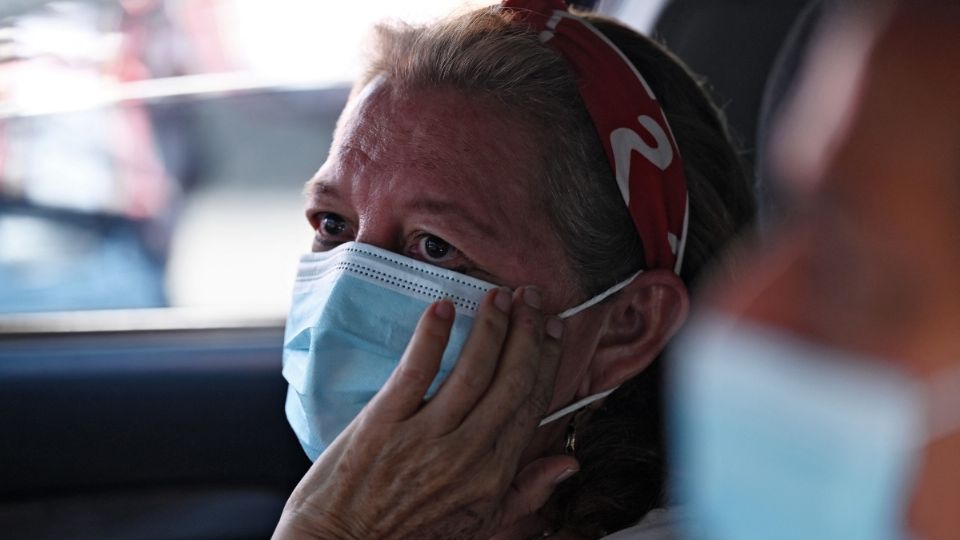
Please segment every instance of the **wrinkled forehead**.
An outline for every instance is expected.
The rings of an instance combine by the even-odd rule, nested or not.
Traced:
[[[461,233],[445,238],[506,283],[546,283],[546,279],[535,278],[531,269],[549,268],[553,277],[564,274],[558,282],[569,283],[565,252],[554,229],[545,186],[545,154],[542,143],[544,130],[532,126],[524,117],[487,96],[469,94],[453,89],[404,89],[382,80],[360,91],[344,110],[328,161],[311,182],[345,193],[357,214],[372,221],[394,218],[400,221],[421,222],[430,213],[431,225],[441,237],[455,229],[446,220],[481,223],[494,240],[474,241]],[[457,207],[458,213],[432,211],[439,206]]]
[[[333,151],[338,152],[347,149],[360,152],[377,166],[393,168],[408,167],[464,182],[476,182],[488,189],[529,192],[544,175],[543,131],[525,114],[509,108],[488,95],[451,88],[403,87],[382,77],[376,77],[353,96],[339,120]]]

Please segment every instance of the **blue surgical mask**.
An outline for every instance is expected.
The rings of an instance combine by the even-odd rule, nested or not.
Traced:
[[[283,358],[283,375],[289,384],[285,408],[288,420],[309,458],[314,461],[360,412],[387,380],[401,358],[422,314],[431,302],[449,298],[455,306],[456,314],[450,338],[437,375],[425,397],[431,397],[452,369],[468,336],[481,301],[493,284],[363,243],[348,242],[326,252],[306,254],[301,258],[285,332]],[[561,318],[569,317],[595,304],[626,286],[632,278],[580,305],[560,314]],[[581,400],[545,418],[543,424],[565,415],[609,394],[611,390]]]
[[[806,342],[779,331],[731,321],[713,313],[692,325],[673,353],[670,381],[672,450],[674,454],[676,495],[688,513],[691,528],[687,538],[714,540],[899,540],[911,538],[904,520],[921,454],[928,442],[960,428],[960,368],[937,376],[933,383],[917,381],[886,362]]]

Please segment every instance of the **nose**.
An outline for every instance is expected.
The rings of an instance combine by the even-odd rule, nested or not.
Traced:
[[[355,241],[371,245],[402,255],[404,251],[403,225],[402,218],[387,200],[386,204],[372,203],[360,215],[358,222],[358,229],[355,236]]]

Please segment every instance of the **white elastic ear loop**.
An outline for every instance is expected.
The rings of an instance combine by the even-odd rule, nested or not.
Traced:
[[[585,407],[590,404],[606,397],[620,387],[618,386],[597,394],[592,395],[580,400],[557,411],[544,418],[537,426],[541,427],[555,421],[560,418]]]
[[[568,318],[601,302],[612,295],[620,291],[630,284],[644,270],[639,270],[623,281],[614,285],[605,291],[581,304],[573,307],[558,314],[558,318],[563,319]],[[597,394],[586,397],[555,412],[546,417],[539,423],[538,427],[541,427],[571,413],[583,408],[596,401],[605,398],[619,387],[618,386]]]
[[[605,291],[581,304],[568,309],[558,314],[557,317],[561,319],[565,319],[573,316],[599,303],[628,286],[635,278],[643,272],[643,270],[639,270],[623,281],[614,285]]]
[[[949,368],[945,373],[936,376],[930,383],[929,389],[932,397],[930,403],[930,441],[940,439],[960,430],[960,365]]]

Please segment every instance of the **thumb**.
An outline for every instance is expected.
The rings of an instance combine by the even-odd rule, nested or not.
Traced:
[[[504,512],[500,525],[502,529],[508,527],[520,519],[539,510],[546,502],[559,484],[574,474],[579,471],[579,463],[571,456],[560,455],[541,458],[534,461],[525,466],[515,478],[505,497],[503,508]]]

